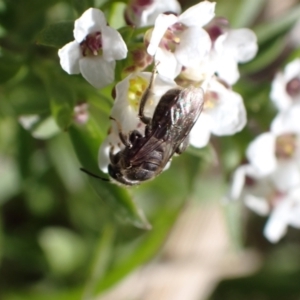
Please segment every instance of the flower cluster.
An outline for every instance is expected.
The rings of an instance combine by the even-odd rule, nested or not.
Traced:
[[[128,76],[115,85],[115,99],[111,114],[111,126],[108,136],[100,147],[99,156],[99,166],[106,173],[111,156],[125,146],[120,139],[120,128],[127,137],[132,131],[137,130],[143,135],[145,128],[138,115],[140,100],[148,87],[151,74],[145,70],[149,63],[154,59],[157,71],[145,110],[147,117],[151,117],[157,104],[164,93],[174,87],[182,89],[192,85],[202,88],[205,94],[204,99],[203,111],[190,134],[190,144],[199,148],[207,145],[212,134],[219,136],[224,135],[231,135],[243,129],[246,123],[246,112],[241,95],[233,91],[230,87],[239,79],[238,63],[243,63],[249,61],[256,55],[257,49],[256,35],[249,29],[231,29],[226,19],[215,17],[215,2],[203,1],[189,8],[180,15],[181,9],[179,3],[175,0],[169,1],[159,0],[131,0],[125,11],[125,19],[128,24],[138,27],[154,25],[151,29],[145,29],[143,48],[138,44],[137,48],[130,47],[131,60],[125,61],[123,72]],[[125,59],[127,55],[127,47],[120,34],[108,25],[103,14],[99,9],[90,8],[75,22],[74,33],[75,41],[71,42],[59,50],[60,63],[63,69],[70,74],[80,74],[97,89],[114,82],[114,72],[116,60]]]
[[[271,214],[264,231],[265,236],[272,242],[277,242],[286,232],[288,224],[289,225],[300,229],[300,134],[300,125],[299,121],[300,117],[300,60],[296,59],[290,63],[285,67],[284,72],[279,72],[273,80],[270,97],[278,109],[278,113],[272,122],[270,127],[270,131],[261,134],[252,141],[248,147],[246,154],[249,163],[238,168],[235,172],[231,189],[230,197],[234,199],[243,198],[247,206],[256,212],[261,215]]]

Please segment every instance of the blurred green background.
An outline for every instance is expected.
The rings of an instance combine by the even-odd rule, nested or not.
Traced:
[[[200,210],[210,204],[218,205],[226,191],[231,172],[240,164],[244,157],[244,152],[249,142],[259,133],[268,129],[270,122],[276,113],[269,100],[270,83],[275,72],[288,61],[299,55],[298,49],[289,43],[288,35],[292,27],[300,17],[300,5],[298,1],[289,1],[285,5],[279,1],[253,0],[217,0],[216,15],[228,18],[233,28],[250,27],[256,32],[260,49],[256,58],[251,62],[240,67],[242,78],[233,88],[243,96],[248,114],[248,126],[240,133],[232,137],[213,138],[210,145],[203,149],[190,149],[180,157],[174,159],[171,167],[155,180],[136,188],[125,189],[88,177],[78,170],[82,166],[100,175],[97,165],[97,154],[100,143],[105,137],[109,126],[108,117],[112,105],[111,86],[98,92],[79,76],[69,76],[60,67],[56,48],[42,45],[46,40],[50,45],[52,37],[43,29],[63,21],[66,32],[61,33],[62,40],[55,39],[55,47],[73,39],[71,34],[73,21],[88,7],[97,7],[103,9],[111,26],[117,28],[124,26],[121,14],[127,2],[88,0],[61,1],[57,0],[0,0],[0,247],[0,299],[8,300],[27,299],[90,299],[120,281],[123,277],[157,256],[178,217],[190,201]],[[222,208],[227,224],[232,252],[241,252],[251,248],[260,258],[260,265],[253,274],[229,279],[218,277],[216,285],[209,292],[209,299],[300,299],[300,261],[299,232],[292,229],[278,245],[270,245],[261,234],[265,220],[246,211],[240,203],[234,203]],[[89,120],[85,125],[78,124],[73,111],[74,105],[88,102]],[[198,1],[182,1],[183,11]]]

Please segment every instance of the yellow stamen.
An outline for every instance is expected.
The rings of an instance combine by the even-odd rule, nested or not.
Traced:
[[[129,104],[137,111],[138,111],[141,98],[144,92],[148,86],[148,81],[145,79],[141,77],[137,77],[129,80],[128,97]]]

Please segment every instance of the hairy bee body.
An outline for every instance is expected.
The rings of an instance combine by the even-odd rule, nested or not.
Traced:
[[[120,131],[120,137],[126,147],[115,154],[110,153],[110,163],[108,167],[108,172],[112,179],[118,183],[129,186],[139,184],[144,181],[151,180],[161,173],[175,153],[180,154],[185,150],[188,144],[188,136],[199,116],[202,110],[204,98],[203,90],[200,88],[191,87],[184,89],[178,88],[167,91],[161,98],[154,112],[152,119],[148,118],[143,115],[143,109],[147,100],[146,96],[141,102],[140,115],[141,121],[146,124],[144,135],[136,130],[130,133],[128,138]]]

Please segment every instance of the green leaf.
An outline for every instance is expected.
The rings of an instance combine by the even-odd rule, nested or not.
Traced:
[[[73,4],[74,7],[78,14],[79,15],[80,15],[86,10],[91,7],[93,7],[93,1],[91,0],[72,0]]]
[[[244,1],[239,1],[237,6],[234,10],[235,14],[231,22],[231,27],[236,28],[246,27],[252,24],[257,17],[261,11],[266,2],[265,0],[242,0]]]
[[[16,57],[10,53],[0,48],[0,83],[3,83],[7,81],[16,75],[20,69],[22,65],[22,64],[19,59],[16,59]]]
[[[67,79],[59,73],[56,69],[48,68],[46,63],[45,65],[41,65],[41,68],[37,72],[44,84],[46,88],[48,96],[50,100],[50,106],[52,115],[56,121],[57,125],[63,130],[67,130],[72,122],[74,112],[75,100],[76,97],[73,85],[71,85]],[[55,80],[52,79],[55,78]]]
[[[283,34],[287,31],[293,26],[296,21],[300,19],[300,5],[295,5],[292,10],[287,12],[287,13],[271,22],[267,22],[263,24],[261,24],[255,27],[254,30],[257,36],[258,40],[258,42],[260,45],[268,41],[281,34]]]
[[[122,37],[125,43],[128,45],[129,45],[131,41],[132,43],[132,38],[135,31],[135,28],[131,26],[127,26],[120,28],[118,31]]]
[[[115,235],[116,233],[114,228],[110,223],[105,226],[103,231],[100,237],[99,243],[95,252],[95,256],[92,262],[90,274],[87,280],[85,285],[82,299],[90,299],[94,294],[95,287],[101,280],[104,276],[111,258],[113,251],[113,243],[115,239]]]
[[[60,130],[52,116],[46,115],[23,115],[23,116],[19,118],[20,123],[22,124],[25,129],[31,132],[32,136],[38,139],[47,139],[52,137],[60,132]]]
[[[228,230],[231,238],[230,239],[232,242],[233,246],[237,249],[241,249],[243,244],[243,231],[242,212],[241,214],[242,207],[241,202],[231,201],[224,206],[224,212],[227,223]]]
[[[287,63],[288,63],[294,60],[299,58],[300,56],[300,48],[299,48],[295,50],[289,55],[289,56],[286,62]]]
[[[124,18],[124,11],[128,3],[116,2],[111,5],[110,13],[107,19],[110,26],[116,29],[117,29],[125,25],[126,24]]]
[[[109,206],[116,217],[123,221],[128,222],[139,228],[146,229],[150,229],[151,226],[146,219],[142,211],[137,207],[129,194],[128,190],[111,183],[92,177],[90,177],[90,182],[96,192],[105,203]],[[97,131],[96,125],[91,120],[88,125],[84,128],[71,127],[69,131],[72,142],[77,155],[83,167],[95,174],[99,174],[100,177],[104,178],[108,176],[96,169],[98,164],[96,159],[101,140]]]
[[[43,250],[49,265],[53,273],[60,276],[64,276],[73,272],[79,268],[83,263],[86,257],[86,247],[83,239],[79,235],[72,231],[68,229],[61,227],[53,227],[45,227],[39,234],[38,240],[41,248]]]
[[[39,45],[51,46],[53,47],[60,48],[74,39],[73,35],[74,21],[64,21],[66,22],[61,22],[54,24],[49,25],[40,32],[37,37],[36,42]]]
[[[15,161],[10,157],[2,156],[1,168],[0,175],[1,180],[0,181],[0,188],[1,192],[0,197],[0,205],[1,205],[19,192],[20,188],[20,177],[19,175],[17,166]]]
[[[165,240],[169,232],[171,227],[174,223],[177,218],[182,207],[181,205],[171,210],[168,206],[164,209],[159,210],[153,223],[154,225],[152,230],[144,234],[138,242],[134,250],[131,251],[129,257],[126,259],[121,261],[111,268],[102,281],[97,284],[96,288],[96,292],[99,293],[108,288],[118,281],[137,267],[142,264],[146,262],[154,256],[160,248],[162,244]]]
[[[67,130],[67,129],[70,125],[72,121],[73,110],[72,107],[65,102],[59,102],[59,100],[55,99],[51,99],[51,107],[52,113],[59,127],[63,130]]]
[[[231,24],[234,19],[235,13],[235,11],[237,7],[237,1],[235,0],[227,0],[223,1],[218,1],[215,10],[216,16],[223,16],[227,18],[225,19],[228,19],[230,23]],[[238,1],[240,2],[242,0]]]
[[[285,37],[281,37],[276,39],[269,43],[267,48],[260,49],[256,57],[250,62],[244,65],[241,65],[241,72],[246,73],[253,73],[262,70],[276,60],[279,56],[284,50],[286,46],[286,41]]]
[[[66,287],[68,288],[54,290],[53,288],[46,293],[45,292],[44,290],[35,289],[22,290],[24,289],[15,289],[12,291],[3,295],[2,300],[41,300],[39,299],[48,300],[75,300],[80,299],[81,293],[82,292],[80,288],[76,287],[72,288],[70,287]]]

